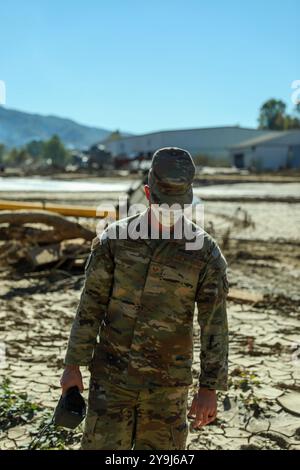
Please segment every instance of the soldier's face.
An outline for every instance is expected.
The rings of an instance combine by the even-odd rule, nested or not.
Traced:
[[[154,217],[154,221],[159,224],[160,227],[170,228],[174,226],[176,222],[180,220],[182,216],[182,210],[172,210],[165,208],[161,207],[157,204],[152,204],[150,203],[151,211]],[[150,202],[150,189],[149,185],[145,185],[144,187],[146,198]],[[151,221],[153,222],[152,216]]]
[[[154,216],[159,223],[162,227],[170,228],[174,226],[179,220],[181,220],[183,213],[181,209],[179,210],[174,210],[165,208],[160,206],[156,204],[151,204],[151,210],[154,215]]]

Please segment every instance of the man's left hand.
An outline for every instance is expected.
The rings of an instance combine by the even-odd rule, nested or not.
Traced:
[[[214,421],[217,415],[217,402],[216,391],[212,389],[201,387],[195,395],[193,399],[191,407],[188,413],[188,418],[194,418],[194,421],[192,425],[193,429],[197,429],[208,424],[213,421]]]

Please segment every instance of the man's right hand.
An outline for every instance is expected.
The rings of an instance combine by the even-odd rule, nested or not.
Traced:
[[[68,389],[74,386],[77,386],[80,392],[82,393],[84,389],[83,384],[82,377],[79,366],[77,365],[67,365],[64,371],[60,380],[60,384],[62,388],[62,395],[64,395]]]

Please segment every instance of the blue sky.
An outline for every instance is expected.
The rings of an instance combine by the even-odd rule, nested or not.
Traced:
[[[154,130],[238,124],[250,127],[256,127],[259,106],[268,98],[275,97],[286,101],[291,111],[291,82],[300,78],[300,0],[203,1],[199,0],[139,0],[80,0],[11,0],[0,2],[0,79],[6,82],[6,106],[10,108],[71,118],[85,124],[140,133]]]

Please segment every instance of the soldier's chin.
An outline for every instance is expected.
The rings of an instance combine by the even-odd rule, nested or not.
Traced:
[[[168,218],[165,218],[161,216],[155,214],[154,217],[157,222],[162,228],[162,230],[168,230],[173,228],[177,221],[171,218],[168,221]]]
[[[173,223],[168,224],[166,223],[161,223],[162,229],[168,230],[173,228],[175,224],[175,222]]]

